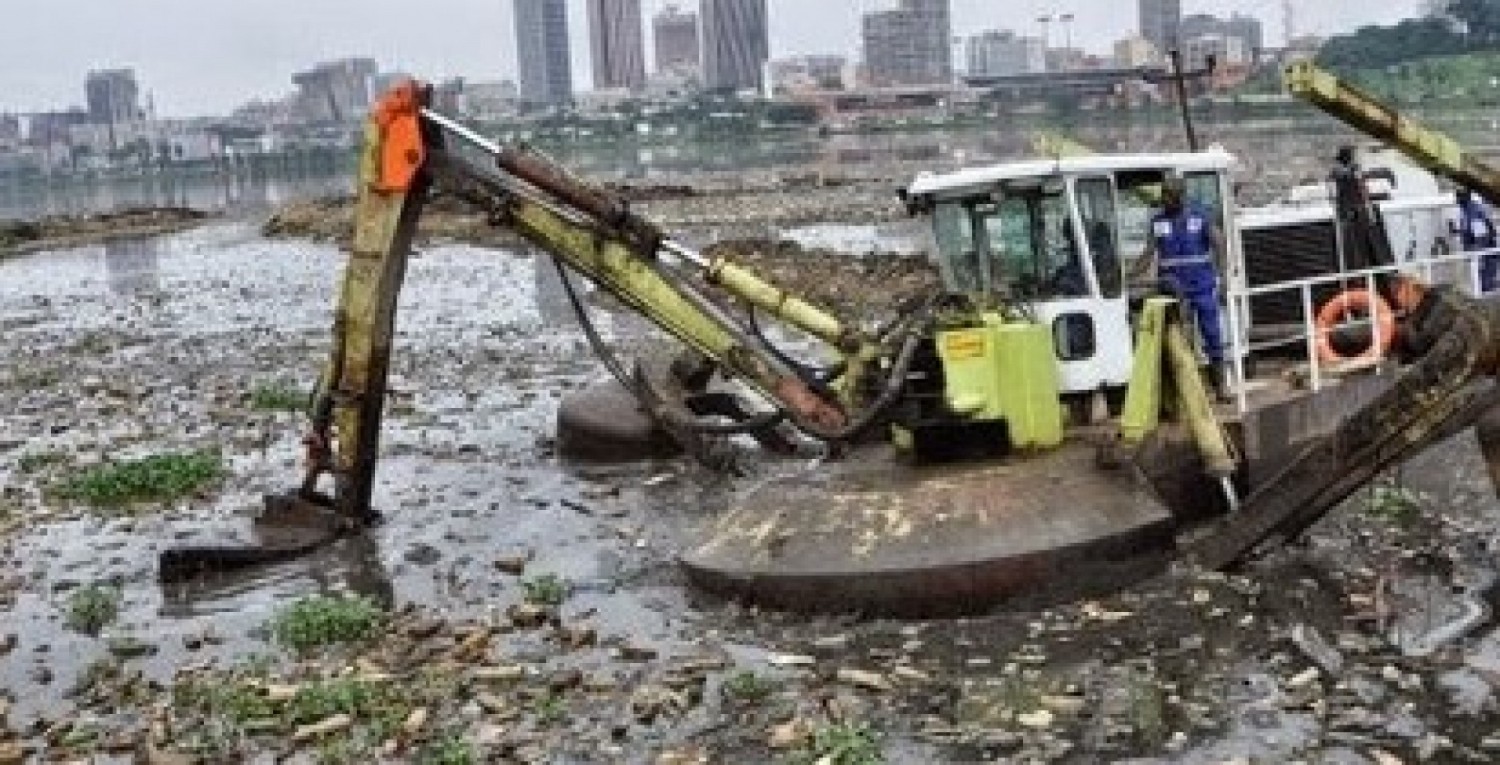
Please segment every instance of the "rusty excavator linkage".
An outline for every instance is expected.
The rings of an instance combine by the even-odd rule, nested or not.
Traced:
[[[677,244],[610,191],[575,179],[537,153],[496,145],[427,107],[428,90],[410,82],[385,97],[369,121],[360,173],[355,232],[333,328],[333,348],[312,401],[306,476],[298,490],[268,501],[269,526],[299,525],[308,532],[292,541],[265,540],[257,547],[170,549],[160,561],[163,579],[179,579],[204,570],[291,558],[376,521],[371,503],[397,302],[422,204],[437,189],[458,195],[657,324],[724,373],[758,392],[776,411],[733,431],[767,434],[779,426],[834,447],[853,441],[878,424],[904,392],[917,337],[941,319],[942,307],[933,302],[896,318],[879,331],[858,330],[726,261],[712,261]],[[1189,560],[1211,569],[1235,565],[1266,544],[1295,537],[1379,472],[1481,421],[1500,401],[1493,379],[1500,367],[1500,308],[1395,275],[1381,280],[1382,293],[1403,313],[1401,351],[1409,364],[1386,391],[1327,435],[1313,440],[1275,476],[1249,488],[1238,509],[1180,552]],[[712,286],[824,342],[841,357],[834,371],[812,379],[762,347],[700,285]],[[645,399],[645,408],[680,441],[692,445],[715,433],[691,406],[664,396],[637,375],[624,381]],[[1491,464],[1500,464],[1500,428],[1480,432]],[[332,495],[318,492],[323,476],[332,476]]]

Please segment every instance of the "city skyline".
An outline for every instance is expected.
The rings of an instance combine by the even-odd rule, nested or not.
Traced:
[[[291,75],[317,62],[352,56],[371,56],[387,71],[407,71],[433,79],[458,75],[473,80],[516,79],[515,39],[509,1],[427,0],[422,24],[409,24],[409,11],[388,0],[324,0],[316,5],[282,0],[255,0],[216,7],[210,14],[190,0],[159,0],[160,12],[144,15],[118,4],[100,5],[92,0],[46,0],[0,28],[0,47],[7,57],[0,73],[0,112],[47,110],[84,105],[83,80],[90,70],[134,68],[141,88],[162,116],[221,114],[250,99],[279,97],[289,91]],[[953,0],[953,34],[963,37],[992,29],[1009,29],[1028,36],[1042,33],[1034,18],[1047,13],[1074,13],[1074,41],[1093,52],[1106,53],[1114,41],[1136,31],[1136,2],[1091,8],[1088,0],[1014,0],[1001,9],[988,0]],[[865,0],[827,5],[783,0],[768,0],[772,58],[823,53],[859,58],[862,14],[896,6],[895,0]],[[1388,23],[1417,12],[1420,0],[1376,4],[1336,0],[1324,3],[1296,3],[1297,27],[1303,34],[1347,31],[1366,23]],[[1265,22],[1270,45],[1281,43],[1281,3],[1274,0],[1184,0],[1183,13],[1252,13]],[[587,90],[592,84],[585,3],[571,0],[568,4],[573,87]],[[643,21],[673,3],[693,12],[700,5],[692,0],[642,0]],[[647,21],[645,48],[654,50]]]

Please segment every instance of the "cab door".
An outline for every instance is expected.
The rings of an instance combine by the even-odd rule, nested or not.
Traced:
[[[1037,319],[1050,327],[1061,374],[1062,391],[1070,394],[1128,385],[1133,359],[1133,336],[1129,316],[1129,300],[1125,287],[1116,209],[1116,189],[1112,178],[1104,175],[1070,178],[1063,198],[1067,201],[1066,240],[1059,245],[1063,258],[1077,258],[1070,267],[1082,277],[1081,289],[1055,291],[1052,298],[1035,304]]]

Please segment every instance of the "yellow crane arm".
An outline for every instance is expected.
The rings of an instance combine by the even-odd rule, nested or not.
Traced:
[[[1421,123],[1359,88],[1308,61],[1292,63],[1284,73],[1284,80],[1290,92],[1350,126],[1391,146],[1425,169],[1471,190],[1495,204],[1500,204],[1500,170],[1465,149],[1454,139]]]
[[[361,155],[354,241],[336,311],[333,349],[315,394],[304,493],[313,495],[319,475],[332,472],[336,482],[335,503],[342,517],[360,519],[369,511],[397,304],[418,219],[434,183],[481,207],[495,220],[606,291],[755,390],[805,434],[836,441],[863,427],[867,412],[851,414],[865,388],[860,376],[877,371],[883,348],[834,317],[725,260],[706,258],[672,241],[612,193],[576,179],[539,154],[494,144],[450,119],[426,109],[424,89],[409,82],[385,97],[370,118]],[[764,342],[704,289],[711,286],[831,345],[843,359],[840,394],[812,385],[788,359],[765,348]]]

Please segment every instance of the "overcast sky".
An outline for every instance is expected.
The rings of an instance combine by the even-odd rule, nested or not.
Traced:
[[[280,96],[291,89],[290,75],[313,62],[352,55],[373,55],[386,70],[406,71],[431,80],[454,74],[481,81],[511,77],[515,66],[509,0],[9,0],[12,7],[0,29],[0,111],[25,111],[81,104],[84,76],[90,68],[133,67],[163,117],[225,112],[251,98]],[[1135,28],[1135,0],[952,0],[956,35],[1002,27],[1039,35],[1035,18],[1046,13],[1074,13],[1074,41],[1100,52]],[[896,0],[770,0],[772,56],[830,52],[858,55],[860,13],[895,5]],[[1388,23],[1413,13],[1420,0],[1292,0],[1298,32],[1334,33],[1368,23]],[[1266,21],[1269,44],[1279,44],[1283,27],[1282,0],[1184,0],[1185,13],[1247,11]],[[570,0],[576,80],[586,88],[588,76],[582,0]],[[643,0],[648,15],[672,0]],[[1054,44],[1062,44],[1063,31],[1054,25]],[[678,0],[679,6],[697,6],[695,0]]]

